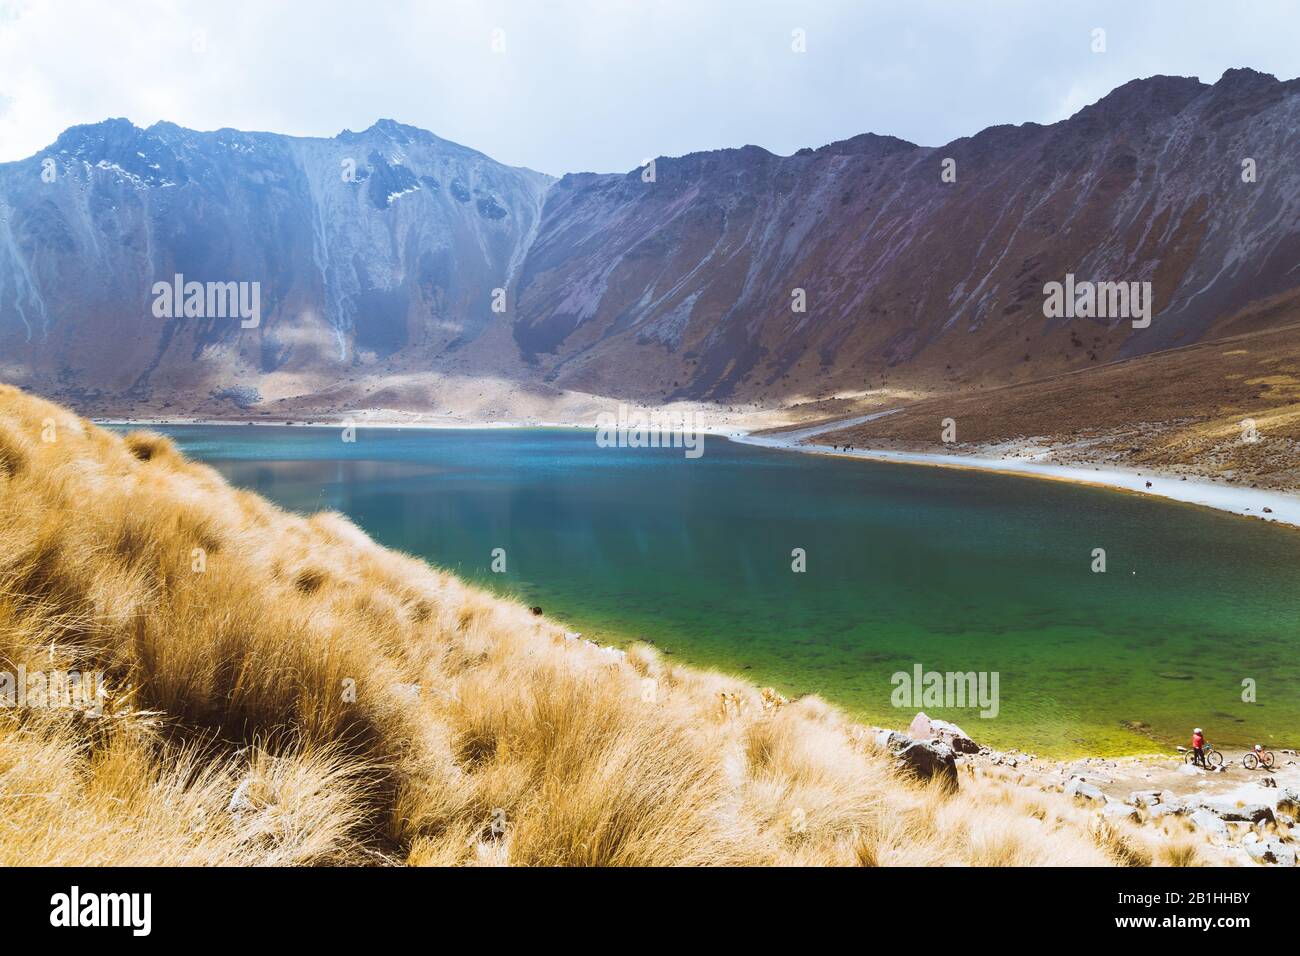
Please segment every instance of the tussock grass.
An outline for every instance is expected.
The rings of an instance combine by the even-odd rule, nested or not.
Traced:
[[[289,515],[182,456],[166,438],[142,432],[119,436],[6,386],[0,386],[0,669],[104,671],[108,700],[101,718],[70,710],[0,709],[0,864],[270,864],[379,863],[429,865],[983,865],[1136,863],[1153,858],[1117,824],[1106,830],[1061,796],[970,775],[955,794],[902,778],[865,732],[819,698],[789,702],[725,676],[671,665],[643,644],[621,657],[568,638],[560,626],[408,557],[380,548],[341,515]],[[1167,863],[1194,859],[1195,849],[1165,850]]]

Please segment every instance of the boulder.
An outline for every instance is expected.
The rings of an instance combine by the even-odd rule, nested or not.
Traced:
[[[898,752],[898,766],[923,780],[928,780],[937,776],[953,788],[957,787],[958,779],[955,754],[951,747],[943,743],[923,741],[913,741]]]
[[[1296,865],[1296,853],[1294,848],[1275,839],[1251,841],[1244,843],[1243,847],[1248,855],[1257,862],[1274,864],[1292,867]]]
[[[1250,804],[1240,807],[1218,806],[1206,804],[1205,808],[1215,813],[1222,819],[1229,822],[1267,823],[1274,822],[1275,817],[1272,808],[1265,804]]]
[[[1258,803],[1238,805],[1221,800],[1204,797],[1196,798],[1188,799],[1188,807],[1199,810],[1205,810],[1228,822],[1241,822],[1257,824],[1274,822],[1274,811],[1268,804]]]
[[[904,734],[890,730],[882,730],[876,735],[875,742],[877,748],[884,750],[899,751],[913,742],[911,738]]]
[[[1228,832],[1227,824],[1217,815],[1208,809],[1202,807],[1193,812],[1190,817],[1191,822],[1198,828],[1206,831],[1211,834],[1226,836]]]
[[[923,712],[918,712],[915,716],[910,724],[907,732],[913,739],[922,740],[930,739],[932,735],[932,723],[929,717]]]
[[[1077,776],[1071,778],[1065,785],[1063,792],[1068,796],[1077,797],[1093,801],[1105,802],[1106,798],[1104,794],[1098,787]]]
[[[1148,810],[1149,816],[1153,819],[1159,819],[1163,817],[1182,814],[1186,812],[1183,807],[1174,802],[1162,802],[1150,806]]]
[[[1161,802],[1161,792],[1154,790],[1149,790],[1145,791],[1136,791],[1130,794],[1126,802],[1132,806],[1137,807],[1149,807]]]
[[[981,748],[958,726],[946,721],[930,717],[923,712],[918,712],[909,726],[908,734],[915,740],[937,740],[951,747],[956,753],[978,754]]]
[[[1101,811],[1104,817],[1115,819],[1127,819],[1133,822],[1139,822],[1140,818],[1137,808],[1120,802],[1109,802]]]

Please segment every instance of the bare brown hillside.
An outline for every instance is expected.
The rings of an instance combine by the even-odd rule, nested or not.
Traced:
[[[908,404],[898,413],[856,427],[820,435],[816,441],[862,447],[956,452],[1050,450],[1050,460],[1061,462],[1103,462],[1215,477],[1269,488],[1300,489],[1300,324],[1277,329],[1231,335],[1195,345],[1004,388],[968,390]],[[956,444],[941,443],[942,421],[948,417],[956,420]],[[1247,314],[1223,323],[1228,330],[1248,328],[1256,318]]]

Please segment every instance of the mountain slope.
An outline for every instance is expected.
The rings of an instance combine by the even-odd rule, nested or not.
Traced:
[[[549,194],[540,233],[526,264],[515,338],[555,381],[599,392],[631,387],[643,394],[722,400],[875,385],[889,376],[939,387],[955,382],[1012,380],[1197,341],[1217,317],[1249,301],[1300,285],[1300,176],[1293,158],[1300,144],[1300,85],[1239,69],[1212,87],[1189,78],[1159,77],[1127,84],[1068,120],[1049,126],[998,127],[934,150],[871,135],[782,158],[754,147],[659,161],[651,184],[639,176],[565,176]],[[1150,329],[1136,330],[1126,321],[1043,319],[1043,285],[1071,274],[1093,281],[1152,281],[1156,316]],[[1258,181],[1242,182],[1242,159],[1254,159]],[[792,310],[794,289],[806,289],[807,313]],[[943,160],[955,160],[956,182],[942,181]]]
[[[70,130],[42,155],[0,167],[0,335],[6,360],[47,387],[87,398],[125,394],[204,395],[205,387],[257,389],[263,376],[277,372],[336,377],[344,369],[375,367],[396,355],[417,357],[453,353],[481,336],[490,323],[492,289],[509,286],[538,219],[549,176],[511,168],[428,133],[385,120],[365,131],[323,140],[224,130],[200,134],[165,123],[141,131],[122,119]],[[159,319],[153,311],[155,281],[171,282],[178,272],[189,282],[260,282],[261,326],[250,330],[227,318]]]
[[[340,416],[364,408],[474,415],[506,416],[526,405],[572,416],[571,395],[780,406],[885,387],[927,393],[1029,380],[1204,340],[1221,317],[1300,286],[1300,82],[1232,69],[1216,84],[1165,76],[1133,81],[1058,124],[995,127],[935,149],[870,134],[782,158],[755,146],[656,160],[652,173],[570,174],[556,182],[391,121],[326,140],[237,132],[196,133],[165,124],[141,131],[120,120],[70,130],[44,154],[0,167],[0,376],[96,411]],[[198,281],[260,281],[263,318],[256,330],[225,319],[153,317],[150,289],[178,272]],[[1071,274],[1086,281],[1151,282],[1155,316],[1149,328],[1135,329],[1127,318],[1044,319],[1043,285]],[[46,159],[54,162],[54,182],[41,179]]]
[[[834,445],[993,457],[1029,458],[1046,463],[1121,466],[1151,473],[1218,478],[1234,484],[1290,491],[1300,488],[1300,308],[1292,307],[1289,326],[1208,340],[1184,347],[1010,386],[938,396],[906,405],[889,416],[819,434],[816,442]],[[945,444],[942,422],[955,421],[955,439]]]

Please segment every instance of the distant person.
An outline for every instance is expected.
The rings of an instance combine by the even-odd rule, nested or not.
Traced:
[[[1192,748],[1194,755],[1194,764],[1205,765],[1204,750],[1204,739],[1203,730],[1199,727],[1194,729],[1192,740]]]

